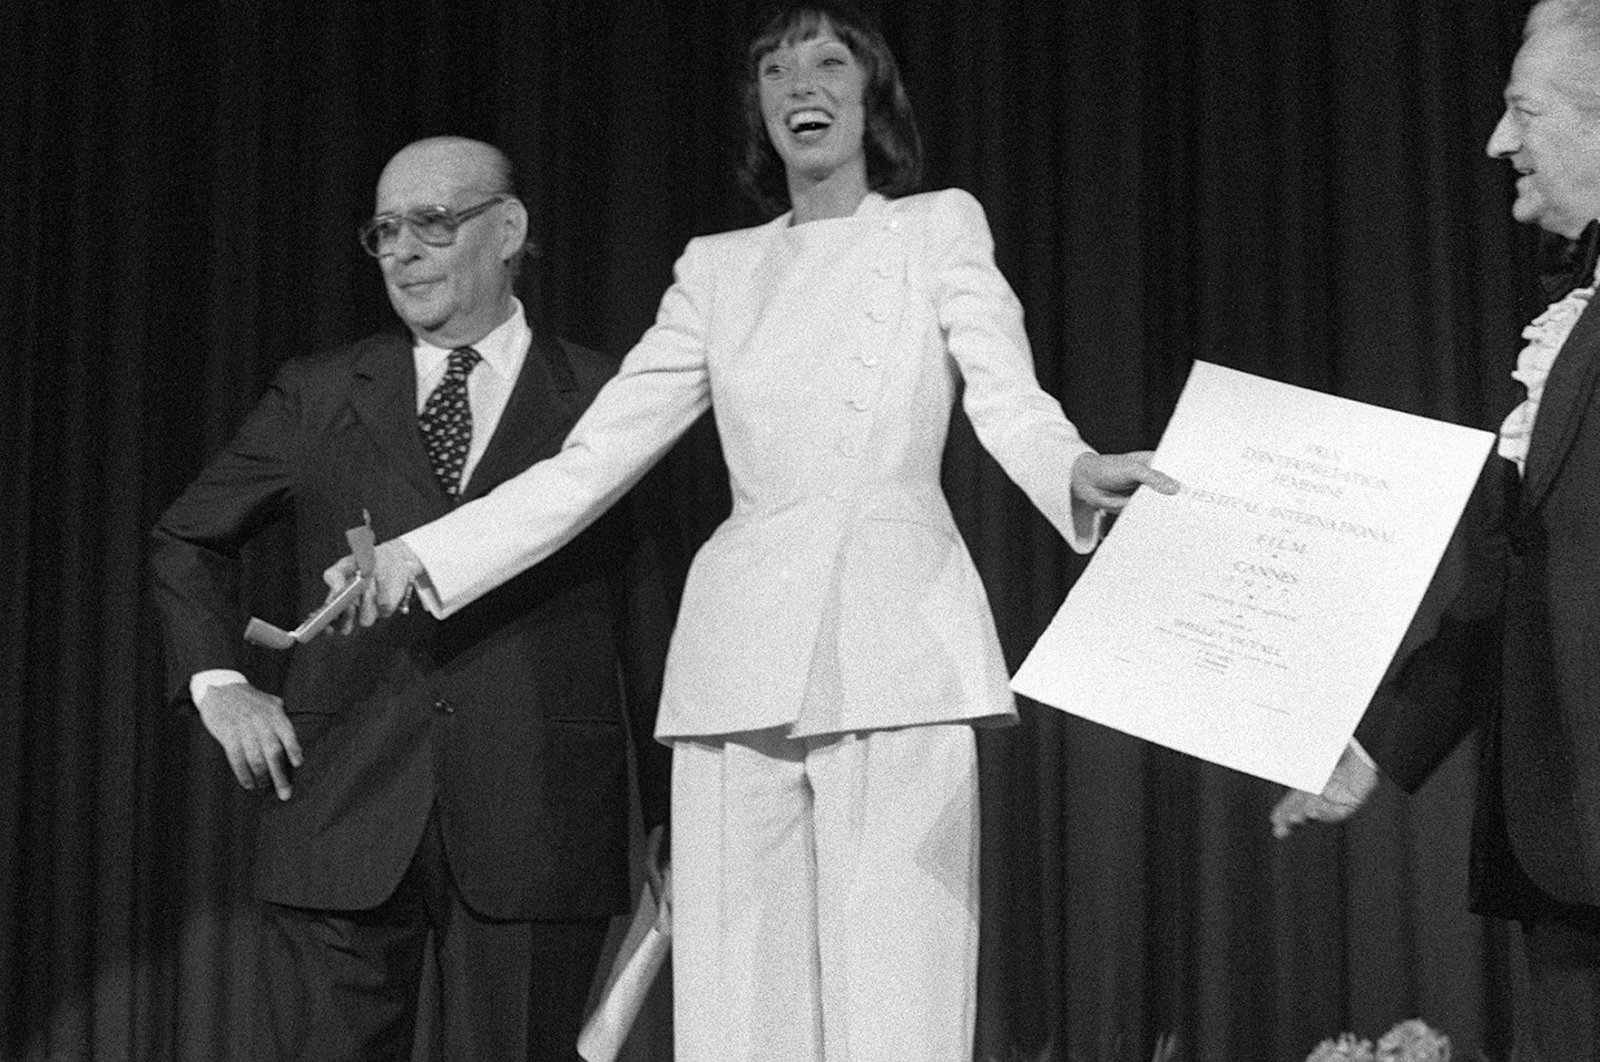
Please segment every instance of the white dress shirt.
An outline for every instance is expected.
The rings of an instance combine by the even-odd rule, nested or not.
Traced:
[[[461,491],[465,491],[473,471],[485,452],[518,378],[532,338],[520,300],[513,299],[513,313],[505,322],[471,347],[483,358],[468,377],[468,395],[473,421],[471,444],[461,475]],[[451,350],[418,340],[413,348],[417,386],[417,413],[421,413],[429,397],[444,376]]]

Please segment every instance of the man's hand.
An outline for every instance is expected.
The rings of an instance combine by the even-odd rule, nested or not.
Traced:
[[[658,825],[652,829],[647,837],[645,859],[646,882],[658,909],[658,923],[664,928],[670,928],[671,910],[671,888],[670,843],[665,825]]]
[[[1118,455],[1083,454],[1074,463],[1071,479],[1071,489],[1074,496],[1088,504],[1110,513],[1120,512],[1139,485],[1148,486],[1160,493],[1169,495],[1178,493],[1179,485],[1176,480],[1150,467],[1153,451],[1141,451]]]
[[[1300,790],[1289,790],[1272,809],[1271,818],[1274,836],[1280,839],[1287,837],[1294,828],[1308,821],[1343,822],[1361,808],[1377,786],[1378,772],[1350,746],[1346,746],[1332,774],[1320,795]]]
[[[209,688],[196,707],[207,730],[221,746],[238,781],[247,791],[271,782],[280,801],[291,797],[290,768],[302,765],[303,757],[294,729],[282,708],[282,699],[262,691],[247,683],[229,683]]]
[[[392,539],[377,546],[370,583],[356,603],[352,603],[342,626],[343,633],[349,634],[358,620],[362,627],[370,627],[379,618],[408,610],[416,579],[423,573],[422,564],[412,550],[400,539]],[[329,600],[359,575],[354,557],[348,555],[325,570],[323,577],[329,588]]]

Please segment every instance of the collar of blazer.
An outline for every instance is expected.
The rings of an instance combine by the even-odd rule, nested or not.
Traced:
[[[721,349],[761,349],[767,362],[783,363],[795,349],[815,350],[819,337],[827,337],[842,321],[863,320],[876,328],[898,319],[902,292],[899,282],[905,256],[903,220],[897,207],[879,193],[870,193],[852,215],[790,227],[788,212],[761,225],[708,238],[718,242],[721,265],[717,273],[717,310],[708,342]],[[863,334],[852,333],[851,342],[863,342]],[[879,335],[880,353],[889,348]]]
[[[845,217],[866,217],[890,211],[891,200],[878,191],[869,191],[851,214]],[[756,230],[778,230],[791,227],[793,212],[792,208],[762,226],[758,226]],[[825,220],[839,220],[837,219],[821,219]]]
[[[564,346],[548,330],[531,321],[533,340],[493,438],[469,481],[463,501],[481,494],[555,448],[581,412],[574,399],[579,385]],[[385,333],[360,341],[352,367],[351,407],[408,481],[422,492],[443,502],[448,500],[432,471],[416,425],[416,377],[411,338],[401,333]]]
[[[1547,493],[1571,445],[1600,373],[1600,317],[1592,301],[1571,331],[1546,380],[1528,452],[1522,507],[1525,512],[1537,508]]]

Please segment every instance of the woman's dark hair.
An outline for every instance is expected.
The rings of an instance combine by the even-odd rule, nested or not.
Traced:
[[[921,181],[922,141],[893,56],[875,22],[848,3],[823,0],[784,5],[763,22],[746,48],[743,93],[745,145],[737,176],[741,187],[763,207],[777,213],[790,206],[784,165],[772,144],[762,116],[759,88],[759,63],[766,55],[787,43],[807,40],[829,27],[865,70],[864,112],[865,122],[864,142],[868,187],[892,198],[915,191]]]

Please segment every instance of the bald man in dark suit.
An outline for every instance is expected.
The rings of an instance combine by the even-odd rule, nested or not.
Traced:
[[[298,598],[308,610],[323,598],[322,571],[347,549],[343,532],[368,514],[380,539],[428,522],[555,451],[616,363],[542,332],[511,291],[528,239],[528,212],[514,192],[508,160],[489,144],[441,137],[406,146],[385,168],[363,242],[378,261],[393,307],[410,334],[381,335],[285,364],[238,434],[167,511],[154,530],[151,569],[167,645],[170,702],[195,708],[245,788],[272,788],[259,817],[256,894],[263,902],[258,1059],[391,1059],[409,1057],[424,962],[438,963],[446,1059],[573,1059],[583,1003],[611,916],[628,908],[628,743],[634,747],[645,827],[659,834],[666,818],[668,762],[651,736],[676,582],[657,507],[634,497],[539,567],[443,622],[416,608],[386,625],[295,647],[281,698],[253,687],[240,672],[239,550],[266,525],[285,518],[294,526]]]

